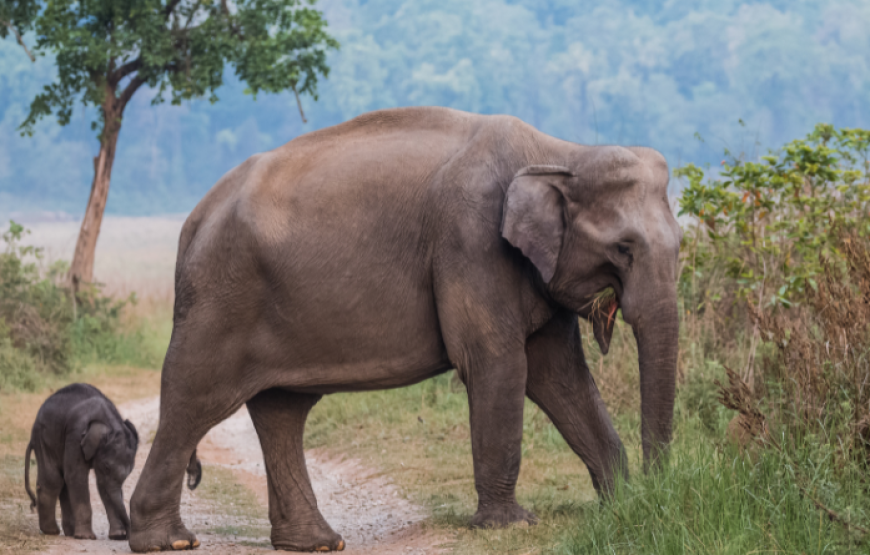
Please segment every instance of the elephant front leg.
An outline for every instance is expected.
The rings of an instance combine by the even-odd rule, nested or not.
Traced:
[[[627,460],[623,446],[616,432],[586,363],[582,347],[577,315],[566,312],[558,315],[528,339],[527,352],[529,368],[527,386],[527,394],[548,416],[573,450],[582,460],[589,470],[594,487],[599,494],[611,491],[615,474],[620,473],[627,479]]]
[[[321,396],[288,392],[280,389],[270,389],[259,393],[248,402],[247,406],[261,443],[267,474],[269,497],[269,515],[272,526],[271,541],[276,549],[294,551],[342,551],[346,544],[341,536],[332,530],[319,511],[307,471],[303,448],[303,435],[305,421],[309,412]]]
[[[124,540],[128,539],[130,524],[124,504],[123,496],[123,492],[121,484],[109,482],[98,474],[97,479],[98,491],[104,506],[109,524],[109,539],[114,540]]]
[[[525,393],[526,367],[523,352],[518,352],[513,356],[461,370],[468,390],[475,487],[478,494],[478,509],[471,521],[472,527],[502,527],[516,522],[537,523],[537,518],[517,503],[515,491],[521,460],[522,425]]]

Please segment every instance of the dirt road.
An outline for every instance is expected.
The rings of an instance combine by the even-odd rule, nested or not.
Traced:
[[[357,554],[367,553],[415,555],[446,552],[444,546],[451,538],[425,529],[423,522],[428,516],[425,510],[403,498],[389,479],[356,461],[332,458],[322,451],[307,451],[306,455],[310,475],[320,508],[329,524],[343,536],[348,546],[344,553]],[[260,503],[255,510],[239,510],[232,495],[209,495],[202,486],[194,492],[183,489],[181,511],[185,524],[197,534],[202,543],[199,552],[221,554],[244,554],[270,551],[265,471],[259,442],[247,411],[243,409],[212,430],[200,444],[199,452],[204,474],[213,473],[238,483],[254,494]],[[69,553],[109,554],[130,552],[127,543],[107,540],[108,523],[91,473],[91,501],[94,513],[93,524],[98,541],[83,541],[61,536],[43,553],[54,555]],[[153,398],[120,405],[119,410],[136,425],[142,440],[135,469],[125,483],[125,497],[128,503],[150,449],[150,441],[156,428],[159,398]]]

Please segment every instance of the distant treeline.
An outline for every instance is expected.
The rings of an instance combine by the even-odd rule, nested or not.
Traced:
[[[321,0],[321,6],[342,49],[330,55],[331,75],[320,87],[320,101],[302,98],[309,122],[302,125],[292,94],[249,98],[227,68],[227,82],[216,105],[203,100],[180,106],[149,106],[152,94],[139,95],[127,111],[108,204],[109,213],[142,214],[189,211],[222,174],[253,153],[273,148],[304,132],[338,123],[372,109],[412,105],[441,105],[482,113],[511,113],[553,135],[584,143],[645,144],[663,150],[672,166],[688,162],[719,164],[723,149],[750,154],[804,134],[821,121],[845,127],[870,127],[870,3],[862,0],[771,0],[763,3],[722,0],[617,0],[606,2],[580,0]],[[16,130],[25,117],[30,100],[53,75],[53,61],[43,58],[33,65],[13,40],[0,41],[0,213],[49,209],[82,213],[91,183],[96,142],[88,124],[95,115],[79,109],[69,127],[61,129],[52,119],[42,122],[33,138],[21,138]]]

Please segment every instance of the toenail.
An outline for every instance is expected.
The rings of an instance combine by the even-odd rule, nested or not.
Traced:
[[[192,546],[194,548],[198,548],[201,544],[201,543],[198,539],[194,539]]]
[[[330,551],[329,547],[327,546],[320,546],[315,549],[315,551],[322,552],[326,552]]]
[[[343,550],[345,547],[345,542],[342,540],[341,539],[337,547],[337,551],[343,551]]]
[[[187,540],[177,540],[171,544],[173,550],[184,550],[190,547],[190,542]]]

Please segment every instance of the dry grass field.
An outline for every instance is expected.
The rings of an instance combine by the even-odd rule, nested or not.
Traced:
[[[140,299],[167,300],[172,297],[175,260],[178,238],[186,215],[169,215],[171,216],[137,217],[107,216],[103,222],[97,246],[95,265],[95,276],[97,281],[104,284],[106,292],[119,296],[135,292]],[[61,260],[70,260],[74,250],[80,223],[76,221],[44,221],[24,219],[21,223],[31,231],[24,243],[44,248],[45,263]]]

